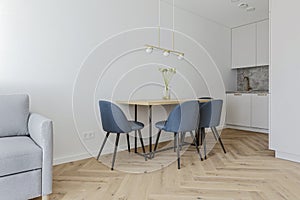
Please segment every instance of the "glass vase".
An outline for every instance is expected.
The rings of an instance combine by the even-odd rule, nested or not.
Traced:
[[[165,86],[164,88],[163,95],[163,99],[168,100],[170,99],[170,90],[168,86]]]

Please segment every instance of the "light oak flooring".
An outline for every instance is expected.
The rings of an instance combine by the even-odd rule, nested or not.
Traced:
[[[274,152],[268,149],[268,135],[250,132],[227,129],[223,131],[221,136],[227,151],[225,155],[218,144],[214,145],[213,138],[209,137],[209,148],[212,148],[209,154],[207,160],[201,162],[197,154],[194,146],[190,146],[182,155],[181,170],[177,169],[176,157],[176,153],[172,150],[158,154],[154,159],[145,162],[142,157],[130,154],[130,160],[128,157],[128,152],[118,152],[116,160],[116,170],[111,172],[110,167],[98,162],[93,158],[60,165],[54,167],[53,193],[50,197],[50,200],[108,200],[112,199],[119,200],[185,200],[195,199],[224,200],[234,199],[255,200],[265,199],[276,200],[284,199],[289,200],[295,200],[300,199],[300,164],[274,158]],[[108,166],[111,155],[105,156],[100,157]],[[167,162],[163,159],[170,159]],[[34,200],[39,200],[42,198],[38,198]]]

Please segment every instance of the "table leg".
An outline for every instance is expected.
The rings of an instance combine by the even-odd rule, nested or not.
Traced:
[[[137,153],[137,131],[135,131],[135,153]],[[137,106],[135,103],[135,122],[137,122]]]
[[[151,155],[152,152],[152,105],[149,105],[149,151]]]

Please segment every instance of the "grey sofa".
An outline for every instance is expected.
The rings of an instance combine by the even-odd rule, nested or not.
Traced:
[[[40,196],[46,196],[52,192],[52,146],[53,141],[52,128],[52,121],[38,114],[33,113],[29,113],[29,96],[20,94],[22,95],[0,95],[0,200],[24,200]]]

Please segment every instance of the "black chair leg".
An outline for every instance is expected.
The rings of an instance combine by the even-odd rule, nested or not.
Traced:
[[[205,128],[201,128],[201,141],[202,139],[201,144],[203,144],[204,152],[204,157],[205,161],[207,158],[206,143],[206,135]]]
[[[174,134],[174,149],[173,147],[175,153],[176,151],[176,146],[177,146],[176,142],[177,142],[176,138],[176,134]]]
[[[175,135],[177,147],[177,159],[178,169],[180,169],[180,147],[179,140],[180,142],[179,137],[179,133],[175,133],[174,135]],[[175,144],[175,141],[174,142]]]
[[[130,145],[129,134],[128,133],[126,134],[127,138],[128,151],[130,154]]]
[[[213,127],[211,127],[211,130],[216,141],[218,141],[218,139],[214,131]]]
[[[202,137],[200,142],[201,132],[202,130],[200,124],[200,120],[198,126],[198,127],[196,131],[195,132],[196,143],[198,147],[199,146],[202,145]]]
[[[99,160],[101,153],[107,140],[110,133],[108,131],[105,137],[102,145],[99,151],[97,158],[97,160]]]
[[[202,145],[205,138],[205,128],[201,128],[200,131],[200,145]]]
[[[135,138],[134,142],[135,140],[134,145],[135,145],[134,150],[136,154],[137,152],[137,131],[135,131]]]
[[[181,141],[180,139],[181,146],[180,144],[180,150],[182,150],[182,146],[184,145],[185,140],[186,132],[182,132],[181,135],[181,139],[180,137]]]
[[[203,159],[199,148],[197,144],[197,140],[195,136],[194,137],[193,132],[190,132],[191,135],[195,146],[198,154],[201,161],[203,161]]]
[[[118,145],[119,141],[120,134],[118,132],[117,135],[116,139],[114,152],[113,157],[111,170],[115,169],[114,168],[115,161],[117,150]]]
[[[154,155],[158,145],[159,139],[161,134],[161,130],[158,131],[160,132],[158,132],[155,144],[153,153],[152,154],[152,158],[154,158]]]
[[[216,136],[217,137],[220,144],[222,148],[224,153],[226,154],[226,151],[222,141],[220,135],[219,135],[217,130],[216,127],[212,127],[213,132]]]
[[[195,132],[195,137],[196,141],[195,145],[199,146],[199,142],[200,144],[199,140],[199,136],[200,134],[199,133],[200,129],[197,129]]]
[[[140,130],[138,130],[140,141],[142,148],[145,159],[146,162],[147,160],[147,158],[144,145],[142,135]]]

